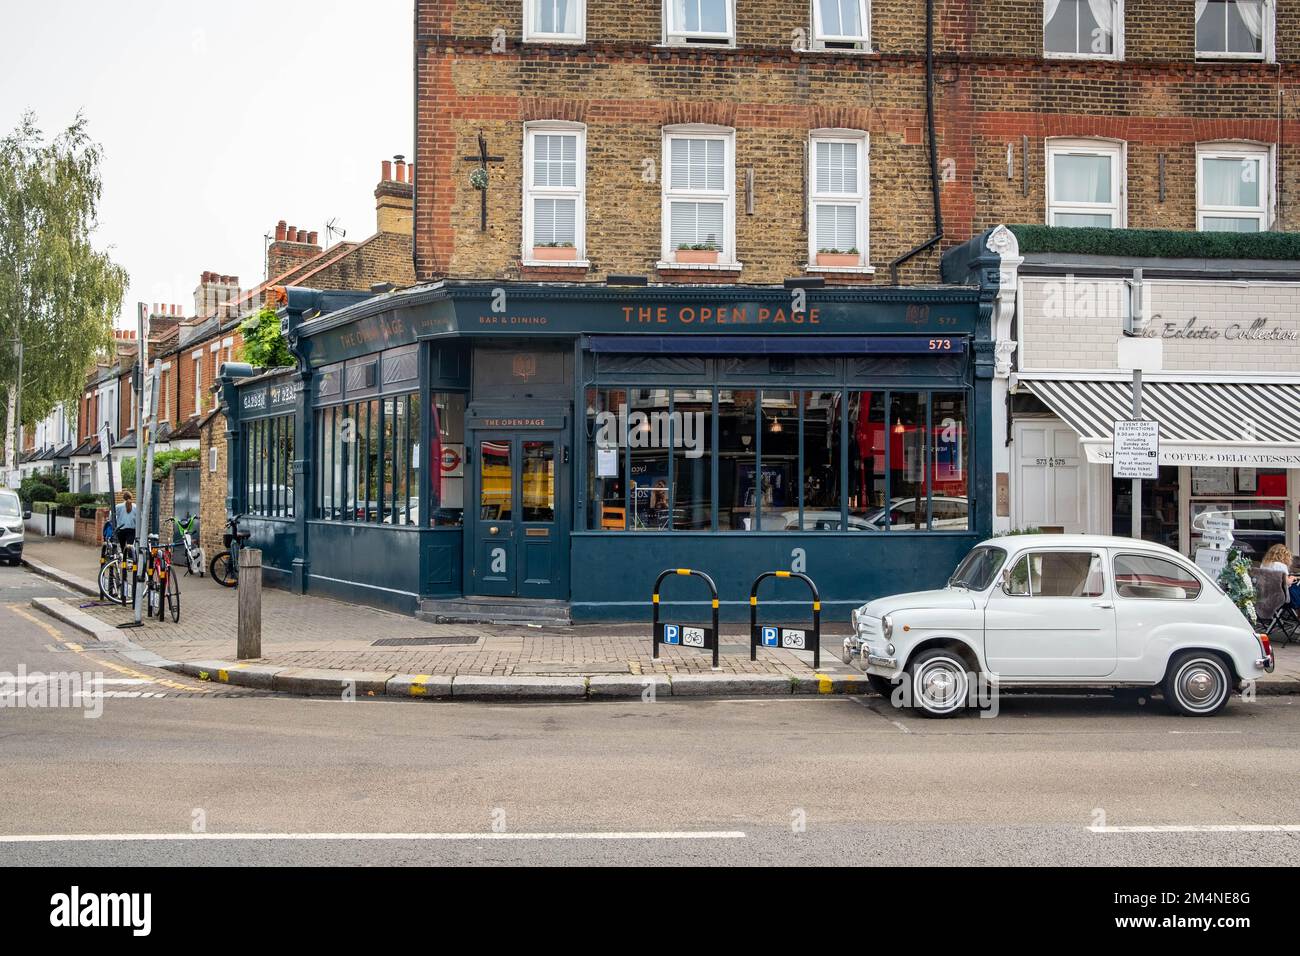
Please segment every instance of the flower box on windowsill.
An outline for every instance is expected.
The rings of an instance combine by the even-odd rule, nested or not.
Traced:
[[[571,246],[567,247],[545,246],[533,246],[531,252],[533,261],[552,262],[571,262],[577,260],[576,248]]]
[[[719,249],[677,249],[675,255],[675,262],[686,264],[717,264],[719,260]]]
[[[856,253],[818,252],[816,256],[816,265],[827,267],[855,267],[861,265],[861,256]]]

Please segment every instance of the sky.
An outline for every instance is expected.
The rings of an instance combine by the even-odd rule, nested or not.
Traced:
[[[127,269],[131,280],[118,326],[135,327],[135,301],[179,304],[192,315],[194,290],[203,271],[238,276],[246,289],[264,280],[264,237],[281,219],[325,237],[325,222],[336,218],[350,240],[366,238],[375,231],[375,189],[382,159],[412,154],[412,0],[223,0],[219,3],[193,0],[0,0],[0,132],[12,131],[24,111],[34,111],[42,128],[51,136],[84,111],[91,136],[104,147],[103,192],[95,244]]]

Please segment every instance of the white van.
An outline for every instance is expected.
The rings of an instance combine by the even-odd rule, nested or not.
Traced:
[[[24,521],[30,517],[30,512],[24,511],[18,494],[11,490],[0,487],[0,560],[16,566],[21,562],[24,540]]]

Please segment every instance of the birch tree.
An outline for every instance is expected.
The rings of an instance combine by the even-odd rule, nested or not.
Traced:
[[[16,429],[20,387],[23,425],[31,425],[47,416],[61,400],[75,408],[89,369],[112,349],[112,331],[128,282],[126,271],[92,245],[101,193],[101,148],[90,139],[84,117],[52,139],[45,138],[33,113],[26,113],[12,132],[0,140],[0,342],[0,391],[6,406],[5,458],[9,468],[17,468]],[[18,341],[22,343],[22,384],[18,385]]]

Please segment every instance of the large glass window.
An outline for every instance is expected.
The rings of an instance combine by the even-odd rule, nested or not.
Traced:
[[[734,176],[732,155],[734,135],[730,130],[691,135],[672,133],[665,136],[663,191],[663,260],[681,262],[734,262]]]
[[[968,397],[964,391],[865,391],[841,389],[676,388],[594,388],[587,390],[587,527],[592,530],[841,531],[963,531],[970,530]],[[715,403],[717,443],[714,448]]]
[[[584,188],[585,184],[584,154],[585,133],[582,127],[571,124],[531,124],[526,132],[524,224],[525,242],[523,253],[525,259],[545,258],[551,261],[579,261],[585,254]]]
[[[1261,59],[1265,56],[1266,33],[1271,29],[1273,5],[1265,0],[1196,0],[1196,52],[1198,57]]]
[[[333,406],[317,411],[318,456],[316,463],[315,514],[320,520],[377,523],[413,527],[421,522],[419,494],[422,457],[420,448],[422,415],[418,393],[406,394]],[[429,523],[459,525],[463,517],[463,437],[464,397],[459,395],[435,396],[435,421],[441,430],[434,434],[433,450],[435,507]],[[292,471],[283,480],[289,502],[292,498]]]
[[[243,425],[245,465],[245,514],[262,517],[292,517],[294,513],[293,474],[294,439],[294,415],[254,420]]]

